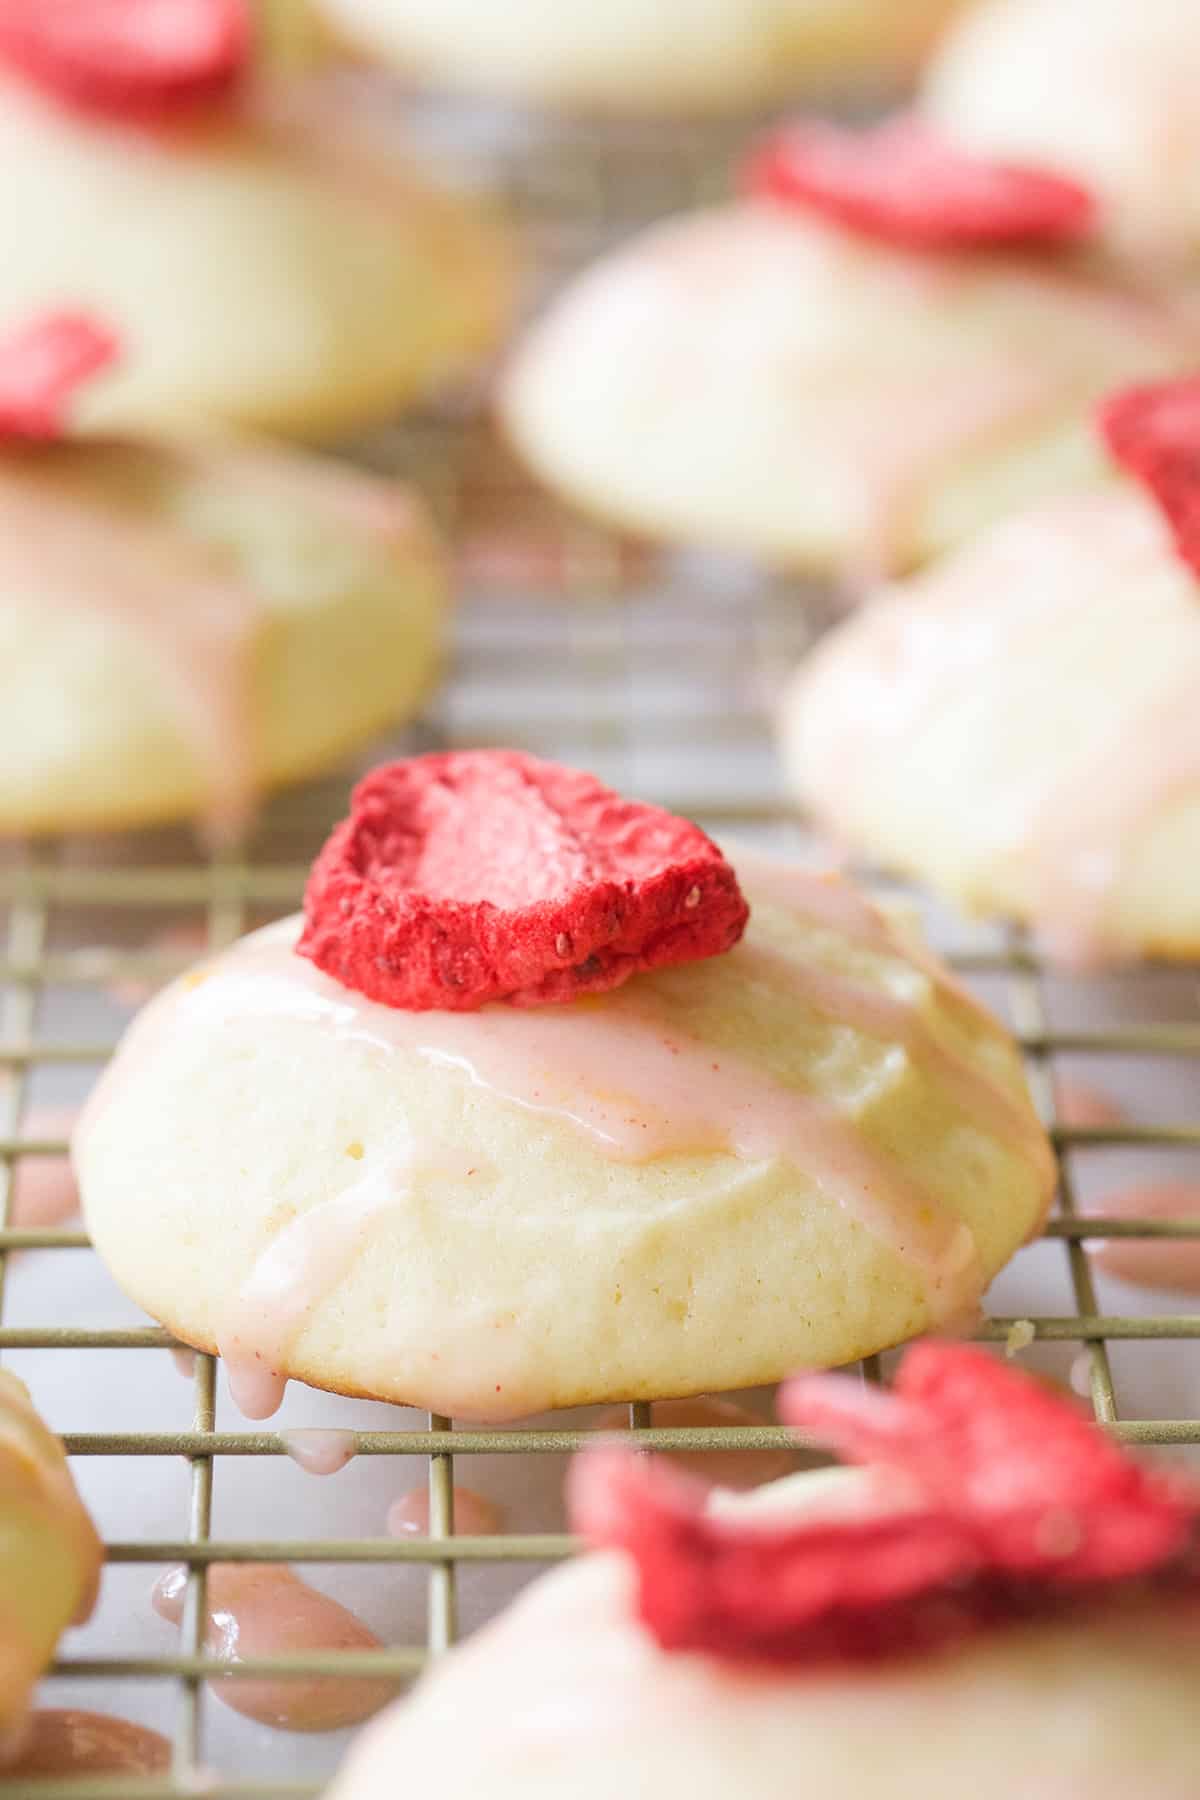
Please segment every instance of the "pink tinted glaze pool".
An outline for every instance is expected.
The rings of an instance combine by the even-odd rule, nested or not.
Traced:
[[[740,1490],[749,1490],[794,1472],[800,1465],[799,1454],[785,1448],[761,1450],[675,1451],[665,1453],[672,1462],[709,1483]],[[696,1428],[761,1427],[775,1422],[727,1399],[706,1396],[653,1403],[650,1423],[657,1428]],[[608,1431],[629,1429],[628,1408],[614,1408],[602,1414],[599,1428]]]
[[[307,1473],[317,1476],[327,1477],[337,1473],[351,1461],[357,1450],[357,1434],[350,1431],[315,1428],[299,1428],[284,1431],[281,1435],[287,1455]]]
[[[453,1493],[454,1532],[459,1536],[486,1536],[498,1534],[503,1529],[504,1515],[500,1508],[485,1497],[467,1488],[455,1486]],[[392,1537],[425,1536],[430,1535],[431,1499],[427,1487],[419,1487],[402,1494],[390,1505],[387,1516],[387,1531]]]
[[[1200,1294],[1200,1239],[1185,1241],[1169,1239],[1149,1240],[1113,1239],[1092,1241],[1087,1248],[1094,1263],[1108,1273],[1136,1285],[1193,1295]],[[1200,1182],[1166,1181],[1103,1197],[1089,1204],[1087,1211],[1117,1218],[1153,1220],[1200,1220]]]
[[[158,1774],[169,1768],[172,1747],[163,1735],[133,1722],[106,1714],[72,1709],[36,1711],[30,1718],[21,1753],[0,1773],[0,1787],[19,1778],[35,1778]]]
[[[334,1600],[310,1586],[285,1565],[215,1565],[209,1570],[207,1647],[214,1655],[230,1662],[248,1658],[309,1652],[379,1650],[382,1643],[361,1620]],[[379,1710],[396,1692],[395,1682],[357,1677],[315,1677],[217,1680],[213,1692],[228,1707],[267,1726],[299,1732],[330,1731],[361,1722]],[[166,1571],[153,1588],[153,1606],[161,1616],[176,1625],[182,1621],[187,1582],[185,1569],[178,1565]]]
[[[1060,1078],[1055,1085],[1056,1107],[1060,1124],[1073,1128],[1092,1129],[1114,1128],[1126,1122],[1127,1116],[1119,1101],[1104,1089],[1072,1078]]]
[[[20,1156],[15,1166],[10,1214],[10,1224],[21,1228],[40,1230],[58,1228],[78,1216],[80,1208],[78,1189],[66,1153],[52,1156]],[[21,1137],[27,1140],[68,1139],[78,1117],[76,1107],[34,1107],[21,1120]]]

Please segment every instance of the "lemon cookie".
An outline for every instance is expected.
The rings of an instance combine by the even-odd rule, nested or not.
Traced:
[[[0,19],[0,157],[9,173],[0,188],[0,331],[65,300],[105,319],[127,346],[123,366],[84,412],[97,431],[193,426],[207,420],[316,436],[379,420],[461,371],[495,342],[507,314],[511,270],[506,239],[468,200],[441,189],[408,165],[395,142],[366,127],[359,102],[333,75],[244,70],[240,63],[250,26],[232,8],[205,61],[175,64],[153,33],[139,41],[145,66],[128,51],[106,61],[106,36],[56,34],[44,9],[11,7]]]
[[[278,1405],[285,1378],[486,1419],[587,1402],[690,1394],[772,1381],[794,1365],[832,1365],[970,1312],[991,1277],[1040,1222],[1052,1184],[1052,1162],[1010,1039],[923,950],[902,937],[851,887],[741,853],[734,863],[752,912],[740,943],[712,955],[740,926],[723,863],[702,835],[681,881],[662,867],[663,846],[692,828],[613,796],[588,777],[496,753],[510,780],[472,814],[446,802],[479,754],[430,759],[423,813],[394,813],[395,770],[368,779],[312,877],[307,915],[260,931],[166,990],[137,1021],[85,1113],[73,1147],[87,1224],[109,1270],[138,1303],[191,1344],[222,1351],[243,1410],[260,1417]],[[484,869],[461,866],[462,846],[483,846]]]
[[[6,1371],[0,1371],[0,1752],[20,1745],[22,1725],[32,1687],[51,1659],[61,1633],[71,1623],[87,1618],[95,1599],[103,1550],[74,1486],[61,1443],[40,1419],[22,1382]]]
[[[602,8],[556,5],[553,0],[523,0],[501,7],[475,0],[320,0],[323,16],[344,40],[427,81],[567,108],[574,106],[602,112],[720,111],[795,92],[806,85],[887,84],[909,77],[939,28],[958,6],[954,0],[778,0],[670,0],[653,8],[628,0]]]
[[[323,770],[413,709],[435,674],[446,608],[446,579],[440,552],[420,503],[390,483],[289,451],[246,447],[172,448],[127,442],[13,444],[0,449],[0,831],[21,833],[125,826],[198,816],[226,836],[244,824],[258,792]]]
[[[1024,512],[904,585],[886,590],[822,643],[798,672],[780,710],[783,750],[795,791],[841,840],[925,880],[971,912],[1010,914],[1037,923],[1051,946],[1074,961],[1157,953],[1191,959],[1200,948],[1200,579],[1176,551],[1167,522],[1150,496],[1131,482],[1114,481]]]
[[[600,1549],[537,1581],[499,1620],[436,1664],[414,1693],[361,1735],[331,1790],[331,1800],[389,1800],[399,1779],[437,1781],[448,1799],[532,1800],[568,1792],[579,1800],[725,1800],[730,1794],[793,1800],[799,1780],[822,1800],[1008,1800],[1013,1794],[1115,1800],[1132,1793],[1190,1800],[1200,1739],[1192,1698],[1200,1667],[1199,1603],[1187,1553],[1195,1537],[1196,1498],[1172,1495],[1167,1478],[1144,1472],[1051,1397],[1027,1399],[1028,1380],[996,1366],[996,1377],[974,1374],[975,1352],[927,1346],[939,1365],[951,1359],[990,1409],[977,1437],[923,1401],[861,1391],[818,1391],[815,1412],[861,1413],[860,1440],[880,1435],[867,1469],[808,1473],[704,1509],[701,1497],[644,1460],[626,1465],[590,1451],[573,1468],[576,1520]],[[960,1466],[938,1478],[918,1433],[931,1413]],[[1028,1410],[1040,1429],[1020,1445],[1013,1415]],[[909,1436],[910,1461],[886,1442],[892,1430]],[[791,1618],[790,1635],[768,1639],[771,1623]]]
[[[1185,262],[1200,255],[1200,115],[1194,101],[1200,82],[1200,28],[1190,0],[1010,0],[984,0],[953,29],[928,71],[923,110],[958,141],[988,155],[1033,161],[1088,183],[1102,204],[1104,233],[1112,247],[1144,264],[1146,258]]]
[[[861,134],[803,125],[781,133],[752,164],[749,195],[735,204],[669,220],[636,237],[575,279],[519,345],[501,384],[501,415],[514,445],[537,476],[581,507],[651,535],[751,553],[777,564],[823,572],[906,566],[969,534],[1037,493],[1077,484],[1094,470],[1084,415],[1107,387],[1189,364],[1200,338],[1171,293],[1124,288],[1083,257],[1077,245],[1093,215],[1087,191],[1032,170],[999,169],[953,152],[907,121]]]

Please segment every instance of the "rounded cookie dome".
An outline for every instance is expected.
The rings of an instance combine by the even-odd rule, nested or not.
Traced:
[[[993,156],[1035,163],[1083,181],[1099,199],[1109,242],[1122,252],[1174,260],[1193,259],[1200,251],[1200,114],[1194,100],[1200,84],[1200,29],[1190,0],[1002,0],[983,0],[952,29],[928,70],[922,108],[958,142]]]
[[[1078,957],[1160,954],[1190,958],[1200,945],[1200,583],[1178,553],[1155,501],[1131,484],[1113,482],[1015,517],[904,586],[887,591],[836,631],[800,668],[782,708],[783,748],[796,792],[843,840],[930,883],[972,912],[1005,912],[1037,923],[1061,952]]]
[[[404,165],[395,147],[366,137],[350,96],[325,77],[249,81],[227,107],[155,130],[71,110],[7,75],[0,82],[0,157],[9,173],[0,188],[0,333],[65,300],[107,321],[126,347],[125,361],[79,411],[99,431],[192,428],[206,420],[315,436],[387,418],[490,348],[503,326],[511,286],[507,247],[467,201],[443,192]]]
[[[189,450],[112,442],[9,448],[0,456],[0,831],[19,833],[122,826],[201,814],[220,829],[238,827],[259,790],[318,772],[400,717],[422,696],[436,668],[447,596],[440,552],[420,505],[390,483],[287,451],[228,447]]]
[[[0,1371],[0,1591],[4,1595],[0,1627],[0,1762],[6,1748],[17,1742],[32,1687],[51,1659],[62,1631],[73,1621],[86,1618],[94,1603],[103,1549],[72,1481],[63,1447],[37,1414],[24,1384],[7,1371]]]
[[[1013,1794],[1115,1800],[1137,1791],[1162,1800],[1189,1800],[1200,1738],[1190,1700],[1200,1668],[1195,1612],[1142,1611],[1133,1631],[1128,1618],[1024,1626],[932,1656],[863,1666],[771,1670],[662,1650],[635,1617],[633,1565],[617,1551],[589,1554],[534,1583],[502,1617],[433,1667],[408,1701],[394,1706],[360,1736],[331,1791],[330,1800],[391,1800],[401,1769],[406,1780],[437,1779],[450,1800],[486,1792],[490,1800],[532,1800],[568,1792],[579,1800],[639,1800],[794,1799],[798,1775],[823,1800],[955,1800],[1009,1800]],[[836,1470],[797,1476],[722,1503],[722,1513],[797,1520],[859,1505],[869,1476]],[[446,1761],[447,1733],[455,1732],[456,1754]]]
[[[796,1366],[832,1365],[900,1340],[973,1307],[987,1282],[1041,1220],[1053,1166],[1011,1043],[994,1021],[850,887],[742,855],[733,860],[753,911],[746,937],[729,954],[636,976],[619,989],[548,1007],[412,1013],[369,1002],[294,955],[298,920],[267,928],[185,977],[144,1012],[96,1092],[74,1142],[87,1227],[118,1283],[184,1340],[223,1353],[242,1407],[258,1417],[277,1406],[285,1377],[475,1418],[504,1418],[586,1402],[683,1395],[769,1382]]]
[[[780,564],[820,570],[906,565],[962,538],[1041,491],[1072,485],[1094,472],[1096,457],[1083,418],[1098,395],[1131,378],[1180,367],[1195,358],[1197,338],[1161,299],[1130,296],[1058,259],[912,251],[865,238],[789,207],[749,202],[668,221],[642,234],[583,274],[532,328],[508,369],[500,397],[504,423],[516,448],[540,478],[582,506],[652,535],[750,552]]]
[[[909,75],[957,0],[802,0],[662,0],[652,8],[636,0],[618,0],[603,8],[555,4],[555,0],[513,0],[501,7],[484,0],[320,0],[323,16],[346,41],[421,78],[483,92],[515,95],[539,103],[617,113],[733,109],[813,83],[890,82]]]

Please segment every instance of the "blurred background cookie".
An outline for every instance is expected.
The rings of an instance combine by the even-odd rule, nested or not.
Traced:
[[[1131,482],[1110,481],[1090,492],[1049,502],[1008,521],[903,587],[885,591],[820,645],[800,670],[782,708],[782,745],[795,789],[839,840],[933,885],[972,912],[1001,912],[1036,923],[1059,952],[1077,960],[1160,954],[1187,959],[1200,950],[1200,578],[1178,551],[1166,519],[1150,495]]]
[[[426,692],[437,667],[448,600],[441,554],[421,504],[390,482],[289,452],[261,447],[172,448],[141,443],[100,442],[0,448],[0,830],[12,833],[99,829],[198,816],[223,835],[244,825],[258,792],[324,769],[408,712]]]
[[[985,0],[951,30],[930,67],[922,102],[925,113],[959,142],[988,155],[1041,164],[1088,183],[1102,204],[1104,237],[1121,253],[1185,263],[1200,255],[1200,19],[1189,0]]]
[[[598,6],[539,0],[351,0],[316,0],[324,18],[344,41],[396,65],[402,72],[438,85],[518,97],[539,104],[621,114],[731,110],[814,85],[891,85],[910,76],[933,37],[961,0],[733,0],[663,0],[652,6],[629,0]]]
[[[661,538],[752,553],[774,563],[822,573],[905,566],[963,538],[1036,494],[1087,479],[1097,464],[1083,416],[1097,395],[1128,379],[1190,364],[1200,350],[1200,333],[1167,292],[1132,292],[1079,253],[1091,219],[1088,193],[1033,171],[1010,176],[902,121],[868,134],[799,126],[769,142],[750,168],[748,197],[721,208],[672,219],[639,235],[569,284],[519,346],[501,384],[501,416],[515,446],[539,478],[592,513]]]
[[[103,317],[121,336],[128,355],[88,423],[102,430],[191,426],[205,420],[305,434],[328,433],[383,418],[468,368],[502,332],[510,301],[511,255],[505,235],[473,202],[442,189],[408,163],[395,131],[364,125],[361,105],[333,74],[243,68],[233,53],[217,70],[198,70],[192,93],[174,70],[170,85],[156,64],[144,77],[150,92],[129,91],[97,57],[65,67],[0,34],[0,160],[8,172],[0,190],[0,330],[65,300]]]

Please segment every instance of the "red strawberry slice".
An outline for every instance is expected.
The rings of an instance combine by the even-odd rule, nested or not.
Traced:
[[[583,1454],[571,1472],[572,1521],[593,1544],[624,1551],[637,1566],[637,1614],[663,1648],[710,1652],[731,1659],[801,1664],[837,1660],[872,1660],[933,1649],[1020,1620],[1058,1617],[1069,1604],[1101,1604],[1117,1595],[1195,1591],[1200,1581],[1192,1550],[1200,1517],[1200,1494],[1139,1465],[1068,1403],[978,1350],[933,1342],[909,1353],[893,1397],[837,1376],[805,1377],[788,1391],[785,1413],[877,1471],[877,1480],[839,1514],[826,1506],[820,1516],[740,1518],[707,1513],[704,1490],[669,1468],[609,1447]]]
[[[221,97],[236,81],[249,59],[251,36],[248,0],[0,0],[0,58],[53,97],[87,109],[118,115],[151,113]]]
[[[749,160],[745,187],[752,194],[817,213],[866,236],[920,251],[1065,244],[1083,237],[1095,222],[1095,206],[1089,191],[1069,179],[1033,168],[990,161],[954,148],[921,121],[903,115],[867,131],[850,130],[825,122],[801,123],[781,129]]]
[[[1056,1579],[1110,1579],[1133,1573],[1180,1548],[1188,1514],[1173,1483],[1136,1461],[1097,1429],[1080,1407],[976,1347],[930,1342],[913,1347],[901,1367],[891,1393],[867,1389],[847,1376],[800,1377],[781,1395],[780,1412],[788,1422],[806,1428],[848,1460],[886,1469],[918,1484],[931,1504],[970,1518],[986,1538],[990,1561],[1011,1571],[1053,1572]],[[1064,1548],[1050,1556],[1049,1545],[1056,1538]]]
[[[1115,460],[1149,490],[1170,523],[1179,555],[1200,575],[1200,375],[1126,389],[1108,399],[1097,414],[1100,432]]]
[[[733,870],[703,831],[667,812],[621,798],[590,775],[510,750],[431,754],[378,768],[357,786],[349,818],[336,828],[314,865],[305,898],[305,928],[297,949],[333,977],[384,1004],[408,1010],[474,1010],[493,1000],[532,1006],[613,988],[640,971],[705,958],[728,950],[741,935],[749,913]]]
[[[45,315],[0,341],[0,438],[27,440],[52,440],[63,435],[66,406],[77,388],[116,359],[120,349],[116,337],[87,316],[65,312]]]

